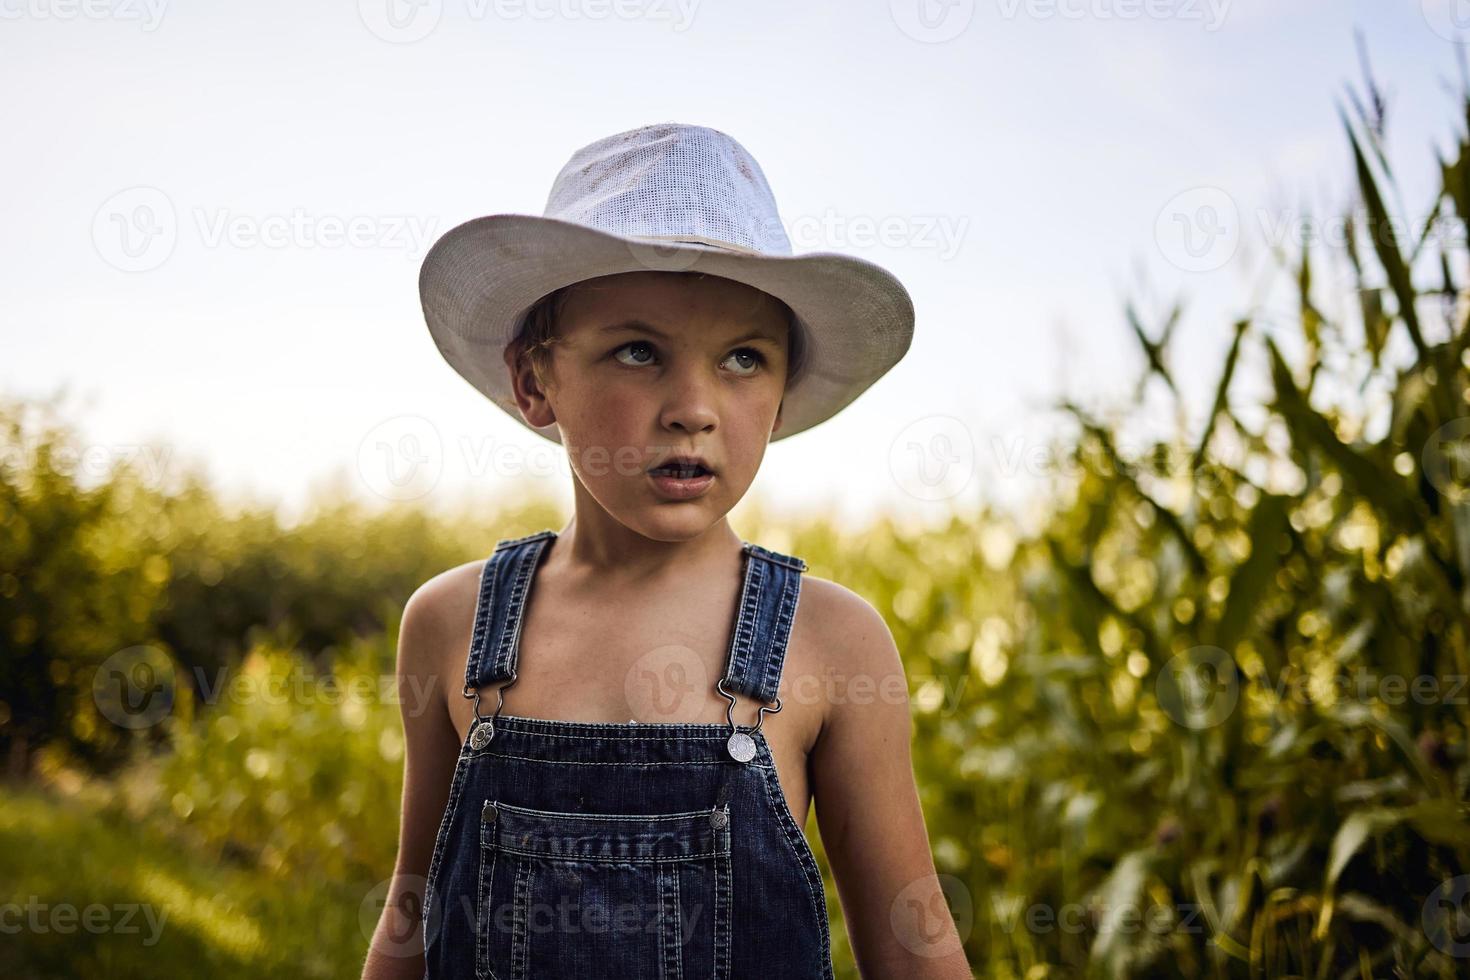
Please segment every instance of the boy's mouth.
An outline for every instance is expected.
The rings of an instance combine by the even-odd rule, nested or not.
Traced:
[[[700,457],[685,455],[671,457],[647,471],[656,476],[671,477],[675,479],[692,479],[708,475],[713,475],[714,471]]]

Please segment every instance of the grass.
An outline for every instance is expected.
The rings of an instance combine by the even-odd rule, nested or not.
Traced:
[[[0,946],[0,975],[17,980],[76,976],[141,977],[177,976],[246,977],[273,976],[344,977],[343,965],[362,963],[375,911],[362,926],[358,916],[372,884],[325,883],[314,889],[201,854],[151,824],[131,820],[122,812],[42,789],[7,790],[0,801],[0,926],[7,934]]]

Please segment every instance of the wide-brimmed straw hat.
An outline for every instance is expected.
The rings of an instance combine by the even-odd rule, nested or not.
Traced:
[[[897,363],[907,351],[913,334],[914,308],[906,288],[881,266],[852,256],[822,252],[794,255],[762,168],[740,144],[725,133],[703,126],[666,123],[640,127],[601,139],[577,151],[555,178],[543,215],[495,214],[470,220],[446,232],[428,251],[419,274],[420,296],[430,332],[446,361],[478,390],[530,429],[560,444],[557,426],[531,427],[517,409],[503,352],[537,301],[563,286],[595,277],[637,271],[685,271],[706,273],[748,284],[783,301],[794,311],[807,365],[785,392],[781,426],[771,441],[797,434],[835,415]]]

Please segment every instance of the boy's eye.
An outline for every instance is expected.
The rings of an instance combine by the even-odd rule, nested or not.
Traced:
[[[618,357],[621,352],[637,348],[647,349],[652,352],[652,345],[645,341],[633,341],[618,348],[613,351],[613,356],[621,361],[621,363],[630,363]],[[636,360],[631,363],[638,365],[649,363],[647,360]]]
[[[749,368],[740,372],[745,374],[752,373],[765,362],[764,356],[758,351],[752,348],[741,348],[731,353],[730,357],[734,358],[742,356],[750,362]]]
[[[617,348],[612,352],[612,356],[621,363],[633,366],[642,366],[652,362],[653,345],[646,341],[639,340],[627,343]],[[738,358],[743,359],[736,372],[747,376],[753,373],[767,361],[762,353],[752,348],[746,347],[731,352],[727,359]],[[632,353],[633,351],[646,351],[650,356],[646,357]],[[629,352],[629,359],[623,356],[624,352]]]

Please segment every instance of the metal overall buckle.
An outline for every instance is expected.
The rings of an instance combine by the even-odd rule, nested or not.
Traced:
[[[465,698],[473,698],[474,726],[469,739],[470,746],[477,751],[489,744],[494,735],[494,721],[500,714],[503,707],[503,691],[514,683],[516,676],[512,675],[509,682],[497,688],[498,702],[494,714],[488,717],[483,715],[480,710],[481,692],[467,683],[462,691]]]
[[[731,727],[731,733],[727,739],[726,747],[729,755],[736,761],[743,763],[749,762],[755,757],[756,747],[753,735],[760,730],[765,712],[778,713],[782,706],[779,696],[774,700],[775,707],[771,708],[763,704],[758,709],[757,724],[748,733],[740,729],[733,719],[733,710],[736,703],[736,697],[724,689],[724,677],[717,682],[717,690],[731,702],[727,707],[727,719]]]

